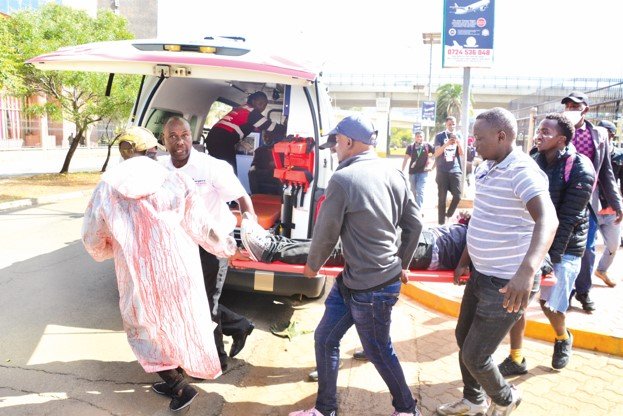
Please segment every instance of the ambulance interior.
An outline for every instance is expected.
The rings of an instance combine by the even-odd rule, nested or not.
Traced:
[[[237,176],[251,197],[260,224],[266,229],[277,228],[276,232],[295,238],[309,238],[313,217],[309,211],[316,206],[312,201],[315,184],[328,182],[325,171],[333,166],[329,150],[320,150],[324,157],[322,170],[317,168],[318,164],[315,145],[317,121],[313,114],[313,91],[300,86],[291,86],[254,82],[170,78],[153,87],[151,101],[145,105],[147,109],[139,123],[153,132],[163,144],[163,126],[168,118],[175,115],[182,116],[190,121],[194,147],[203,152],[206,137],[212,126],[232,109],[246,103],[247,96],[256,91],[262,91],[267,95],[269,102],[264,115],[275,122],[288,125],[285,137],[275,137],[269,132],[251,133],[237,145]],[[147,82],[140,97],[145,97],[151,86]],[[157,83],[160,79],[153,77],[150,82]],[[236,208],[231,209],[237,214],[240,222],[240,215]],[[297,221],[302,224],[294,225]]]

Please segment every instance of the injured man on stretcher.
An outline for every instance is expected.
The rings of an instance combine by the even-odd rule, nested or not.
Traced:
[[[459,216],[459,222],[450,224],[431,227],[422,230],[417,248],[409,266],[409,270],[454,270],[457,266],[466,245],[466,237],[470,214],[463,211]],[[252,260],[265,263],[280,262],[288,264],[305,264],[311,243],[311,240],[290,239],[280,235],[274,235],[251,219],[243,217],[240,232],[242,242]],[[341,250],[339,242],[324,265],[328,267],[337,267],[345,265]],[[551,262],[547,256],[541,269],[543,275],[549,275],[552,271]]]

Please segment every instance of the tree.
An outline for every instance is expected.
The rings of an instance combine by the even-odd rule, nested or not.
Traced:
[[[462,86],[459,84],[443,84],[436,91],[437,100],[436,111],[436,130],[440,130],[445,129],[445,119],[449,116],[454,116],[457,120],[461,121],[462,91]]]
[[[411,142],[412,134],[412,130],[408,128],[404,128],[393,127],[391,128],[390,143],[390,147],[401,148],[405,147]]]
[[[105,93],[108,76],[103,74],[63,71],[42,71],[24,63],[28,59],[43,53],[54,51],[60,47],[102,41],[129,39],[134,36],[127,30],[127,20],[109,11],[101,10],[95,19],[83,11],[50,3],[38,9],[18,12],[7,19],[0,19],[0,57],[9,61],[0,64],[2,69],[8,68],[0,77],[0,82],[11,95],[26,97],[37,94],[46,96],[48,101],[43,105],[32,105],[27,110],[29,114],[36,115],[46,114],[54,119],[65,119],[76,124],[76,135],[70,146],[60,173],[68,173],[71,159],[79,144],[85,137],[89,126],[103,119],[121,120],[129,114],[138,88],[138,78],[134,76],[116,76],[110,96],[106,98]]]
[[[460,123],[462,114],[462,85],[458,84],[444,84],[439,87],[436,92],[437,97],[436,112],[436,131],[445,130],[445,119],[449,116],[454,116]],[[469,113],[472,114],[473,108],[473,96],[470,95],[470,108]]]

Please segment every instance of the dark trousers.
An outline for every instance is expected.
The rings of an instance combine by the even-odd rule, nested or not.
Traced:
[[[280,261],[289,264],[306,264],[307,258],[311,244],[311,240],[302,240],[290,239],[277,235],[274,237],[276,243],[262,260],[269,263],[275,261]],[[418,245],[410,264],[409,268],[413,270],[426,270],[432,261],[432,250],[435,243],[435,237],[430,230],[426,229],[421,233]],[[338,243],[332,252],[324,265],[328,267],[341,266],[345,265],[340,242]],[[444,264],[443,259],[439,258],[439,263]]]
[[[215,158],[227,161],[234,169],[234,171],[237,175],[236,150],[236,144],[241,140],[236,132],[227,132],[229,131],[219,128],[212,128],[208,134],[206,141],[206,148],[209,154]]]
[[[447,217],[452,217],[461,199],[461,179],[462,173],[460,172],[453,173],[437,171],[436,178],[436,182],[438,186],[438,222],[440,225],[445,223]],[[452,194],[452,199],[447,211],[446,210],[446,200],[448,191]]]
[[[289,264],[306,264],[309,251],[311,244],[311,240],[301,240],[291,239],[281,236],[275,236],[278,242],[267,254],[266,262],[280,261]],[[341,244],[338,243],[327,260],[324,265],[328,267],[344,265],[344,259],[342,255]]]
[[[501,374],[492,358],[493,354],[516,321],[520,319],[524,312],[509,313],[502,306],[504,295],[498,291],[507,284],[508,280],[485,275],[473,270],[464,291],[455,333],[459,349],[459,362],[464,386],[463,397],[473,403],[484,403],[487,395],[497,404],[503,406],[510,404],[512,400],[510,386]],[[539,288],[540,279],[535,279],[531,299]]]
[[[188,384],[184,376],[182,369],[178,367],[177,369],[166,370],[158,372],[158,375],[162,378],[175,394],[176,394]]]
[[[219,274],[220,264],[219,259],[211,253],[206,252],[203,248],[199,247],[202,267],[206,292],[209,302],[213,320],[217,325],[214,331],[215,344],[222,364],[227,360],[227,354],[224,348],[223,335],[231,336],[244,335],[251,324],[249,320],[220,304],[219,300],[225,278],[224,273]]]

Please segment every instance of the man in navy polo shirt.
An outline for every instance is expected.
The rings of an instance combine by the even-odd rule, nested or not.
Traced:
[[[455,132],[456,122],[456,118],[451,116],[446,118],[446,130],[437,134],[434,142],[437,174],[436,175],[436,180],[438,187],[438,224],[444,224],[447,218],[452,217],[460,201],[461,193],[461,182],[462,172],[460,162],[460,158],[463,154],[460,134]],[[452,196],[451,202],[446,212],[446,200],[448,191]]]

